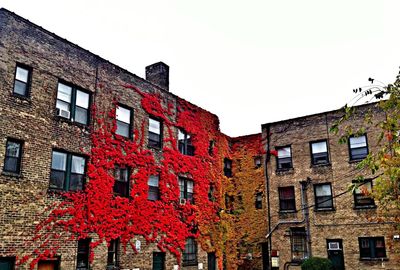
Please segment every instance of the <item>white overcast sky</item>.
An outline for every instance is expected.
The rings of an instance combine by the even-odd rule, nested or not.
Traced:
[[[399,70],[400,62],[400,0],[240,0],[163,1],[143,0],[120,1],[48,0],[0,0],[0,5],[65,38],[144,78],[145,66],[162,60],[170,66],[170,91],[218,115],[220,119],[222,132],[232,136],[237,136],[260,132],[261,124],[339,108],[353,98],[352,89],[368,84],[367,77],[373,77],[385,83],[393,82]]]

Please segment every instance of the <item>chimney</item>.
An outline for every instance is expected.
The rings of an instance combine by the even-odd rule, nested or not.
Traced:
[[[146,67],[146,80],[147,80],[156,85],[168,91],[169,89],[169,66],[162,62],[158,62],[153,64]]]

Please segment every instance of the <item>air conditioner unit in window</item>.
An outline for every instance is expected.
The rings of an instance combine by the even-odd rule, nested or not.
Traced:
[[[181,206],[182,205],[186,204],[186,199],[182,198],[181,198],[179,202],[180,202]]]
[[[57,116],[61,116],[61,117],[69,119],[70,117],[70,111],[63,110],[59,108],[57,108]]]
[[[329,242],[328,245],[328,250],[340,250],[339,243],[340,242]]]

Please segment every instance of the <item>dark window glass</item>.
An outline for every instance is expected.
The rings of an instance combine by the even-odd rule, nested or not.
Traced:
[[[108,266],[113,266],[118,267],[119,265],[119,239],[114,239],[112,240],[111,240],[108,248],[107,265]]]
[[[291,228],[291,242],[292,260],[295,261],[300,261],[304,260],[307,256],[306,234],[306,233],[304,228]]]
[[[56,257],[55,257],[47,259],[43,259],[39,260],[38,264],[38,268],[36,269],[44,269],[59,270],[60,262],[60,257],[58,256]],[[2,269],[1,266],[0,269]]]
[[[287,170],[293,168],[292,161],[291,151],[291,147],[289,146],[285,147],[276,148],[277,152],[277,169],[280,170]]]
[[[260,192],[256,194],[255,203],[255,208],[258,209],[262,209],[262,198],[263,200],[262,193]]]
[[[85,179],[85,175],[86,159],[83,157],[71,154],[66,152],[62,152],[53,150],[52,155],[52,160],[49,189],[53,189],[71,191],[82,190],[84,185]]]
[[[116,195],[124,197],[129,197],[129,188],[130,176],[130,172],[129,168],[122,168],[116,165],[115,170],[115,179],[113,189],[113,191]]]
[[[360,258],[362,259],[381,258],[386,258],[386,254],[384,237],[359,237]]]
[[[78,89],[74,86],[59,82],[57,92],[57,100],[56,105],[57,115],[64,118],[86,125],[88,124],[89,116],[89,112],[90,94]]]
[[[180,198],[180,199],[184,199],[192,204],[194,203],[193,192],[194,184],[192,180],[187,178],[179,177]]]
[[[3,270],[13,270],[14,268],[15,262],[15,258],[13,257],[0,257],[0,269]]]
[[[148,199],[154,201],[159,199],[159,175],[151,175],[148,180],[148,187],[149,189],[148,194]]]
[[[149,118],[148,140],[148,145],[154,147],[161,148],[162,136],[162,123],[158,120],[151,118]]]
[[[327,145],[327,141],[323,140],[325,141],[314,142],[310,143],[311,147],[311,152],[312,164],[314,165],[327,164],[329,163],[328,150]]]
[[[261,156],[258,156],[254,158],[254,164],[256,168],[260,168],[262,165],[262,160]]]
[[[117,127],[116,134],[120,135],[124,137],[131,138],[132,130],[132,118],[133,114],[131,109],[123,107],[119,105],[116,110],[116,121]]]
[[[329,183],[325,184],[320,184],[314,185],[315,199],[315,205],[316,209],[321,209],[319,210],[328,209],[333,209],[333,205],[332,194],[331,185],[332,184]]]
[[[192,145],[192,141],[191,136],[184,131],[179,129],[178,132],[178,148],[180,152],[181,153],[185,155],[194,156],[194,146]]]
[[[232,175],[232,160],[225,158],[224,161],[224,175],[227,177],[232,177],[233,173]]]
[[[14,94],[27,97],[29,95],[29,91],[31,78],[31,68],[17,64],[14,81],[14,87],[13,92]]]
[[[76,269],[79,270],[88,270],[89,268],[89,261],[90,243],[90,239],[82,239],[78,241],[77,258],[77,265]]]
[[[215,200],[215,188],[214,184],[210,184],[208,193],[208,197],[209,201],[210,201],[214,202]]]
[[[209,146],[208,151],[209,155],[210,155],[212,156],[214,151],[215,143],[215,142],[216,141],[212,140],[210,141],[209,142]]]
[[[362,184],[357,187],[354,191],[354,201],[356,209],[358,207],[363,208],[361,207],[375,206],[375,203],[373,198],[368,195],[372,192],[372,182],[371,180],[367,180]]]
[[[185,249],[183,253],[183,265],[186,266],[193,265],[197,265],[197,244],[194,238],[187,238],[186,240]]]
[[[278,188],[279,196],[280,207],[280,211],[294,211],[295,209],[295,198],[294,187],[292,186],[288,186],[290,187],[280,187]]]
[[[360,160],[365,158],[368,154],[367,138],[366,135],[361,135],[363,136],[355,137],[350,137],[349,140],[350,160]]]
[[[18,174],[20,173],[21,162],[22,156],[22,141],[15,140],[11,139],[7,139],[6,146],[6,151],[5,155],[3,171]]]

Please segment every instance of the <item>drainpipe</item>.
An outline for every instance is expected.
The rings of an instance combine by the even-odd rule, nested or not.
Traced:
[[[266,135],[267,143],[266,155],[265,164],[265,169],[266,189],[267,205],[268,225],[268,231],[271,233],[267,234],[270,235],[271,234],[273,230],[271,231],[271,221],[270,200],[270,188],[269,183],[268,166],[268,162],[269,162],[271,157],[270,150],[270,125],[268,124],[266,128],[267,136]],[[268,237],[266,237],[268,241],[268,256],[269,260],[268,264],[270,269],[272,266],[271,258],[272,248],[272,239]]]
[[[307,244],[308,258],[312,257],[311,242],[310,224],[309,215],[309,211],[307,193],[308,186],[311,184],[311,180],[308,176],[306,181],[302,181],[300,182],[301,186],[302,200],[302,207],[303,215],[305,220],[306,228],[306,238]]]

